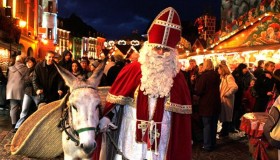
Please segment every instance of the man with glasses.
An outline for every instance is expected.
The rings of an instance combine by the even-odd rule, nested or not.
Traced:
[[[269,101],[274,95],[276,90],[275,87],[275,82],[277,81],[274,77],[273,73],[275,69],[275,63],[271,61],[269,61],[265,63],[265,64],[263,73],[259,75],[255,83],[254,89],[255,88],[257,94],[256,101],[254,108],[254,112],[265,112]]]

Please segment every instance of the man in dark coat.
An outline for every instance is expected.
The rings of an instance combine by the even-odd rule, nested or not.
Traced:
[[[253,73],[256,78],[258,78],[264,71],[264,60],[259,60],[258,62],[258,66],[257,67]]]
[[[273,76],[273,72],[275,68],[275,63],[271,61],[268,61],[265,65],[265,69],[264,71],[257,79],[254,87],[257,93],[256,102],[253,111],[256,112],[265,112],[269,101],[272,96],[274,95],[275,89],[275,84],[276,80]]]
[[[242,107],[242,102],[244,93],[248,88],[252,79],[255,79],[254,75],[250,72],[247,65],[243,63],[241,63],[233,70],[232,74],[238,87],[238,89],[236,93],[235,94],[234,107],[232,124],[229,129],[229,132],[235,133],[238,132],[240,125],[241,122],[240,119],[245,112],[243,105]]]
[[[56,53],[52,51],[48,51],[45,57],[45,60],[37,64],[35,68],[32,82],[34,89],[36,92],[36,94],[40,96],[40,102],[38,103],[49,103],[53,101],[58,100],[63,93],[62,88],[63,90],[64,83],[60,75],[55,67],[53,63],[53,59]]]
[[[190,85],[190,90],[192,96],[194,93],[194,89],[196,80],[198,76],[198,73],[199,69],[196,63],[196,60],[194,59],[190,59],[189,62],[189,67],[184,71],[183,72],[188,84],[189,87]]]
[[[111,67],[108,71],[107,75],[106,80],[108,86],[111,86],[115,80],[117,76],[124,66],[124,63],[123,56],[119,55],[115,55],[115,65]]]

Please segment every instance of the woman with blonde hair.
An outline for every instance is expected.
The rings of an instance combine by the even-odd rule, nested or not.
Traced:
[[[203,124],[203,149],[207,151],[212,151],[216,146],[216,139],[217,127],[218,119],[220,114],[221,106],[220,94],[219,90],[220,80],[218,73],[214,71],[214,67],[212,62],[211,59],[206,59],[203,63],[203,71],[195,86],[195,94],[199,96],[200,98],[198,106],[199,114],[202,118]]]
[[[221,108],[220,120],[222,123],[222,129],[219,136],[221,137],[228,136],[229,132],[229,128],[232,121],[233,116],[234,102],[235,97],[235,93],[238,89],[238,87],[233,76],[231,74],[229,69],[227,65],[223,64],[220,64],[218,67],[218,72],[220,75],[221,80],[220,87]]]

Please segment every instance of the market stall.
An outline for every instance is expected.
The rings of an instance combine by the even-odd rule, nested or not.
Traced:
[[[182,63],[191,59],[195,59],[198,64],[202,63],[204,58],[209,58],[213,60],[214,64],[218,64],[221,60],[225,60],[232,70],[234,68],[240,63],[244,63],[248,64],[249,68],[253,68],[257,65],[257,61],[260,60],[272,61],[276,63],[276,68],[280,68],[280,13],[268,12],[253,19],[249,23],[245,23],[237,29],[224,32],[217,32],[218,37],[217,35],[214,39],[208,40],[208,47],[205,49],[201,49],[199,48],[192,52],[188,52],[179,56],[180,60]]]
[[[273,0],[269,1],[262,0],[260,4],[256,8],[252,8],[242,15],[233,20],[232,23],[229,23],[222,28],[214,37],[206,39],[207,44],[207,48],[197,48],[194,50],[179,55],[180,62],[184,66],[181,68],[187,68],[189,64],[189,59],[195,59],[197,64],[203,63],[203,59],[211,59],[215,66],[224,59],[232,71],[241,63],[244,63],[248,65],[249,69],[254,70],[259,60],[272,61],[276,63],[276,69],[280,68],[280,1]],[[242,116],[240,129],[244,131],[248,135],[249,141],[249,149],[253,159],[260,159],[264,160],[271,159],[277,159],[277,149],[270,146],[263,135],[263,126],[268,115],[265,113],[249,113]],[[227,3],[234,3],[238,1],[234,0],[232,1],[221,1]],[[228,11],[230,11],[229,7]]]

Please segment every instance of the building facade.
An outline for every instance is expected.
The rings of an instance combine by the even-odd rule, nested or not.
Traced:
[[[37,57],[38,46],[37,33],[37,28],[38,6],[38,0],[0,0],[0,60],[0,65],[5,72],[7,67],[12,64],[16,55],[20,54],[24,57],[28,56],[32,56]]]
[[[72,41],[72,47],[70,48],[72,52],[74,60],[75,59],[79,59],[81,57],[82,53],[82,38],[78,37],[72,37],[71,43]]]
[[[207,14],[204,15],[196,19],[195,24],[197,26],[199,35],[205,40],[209,39],[207,38],[211,38],[215,35],[216,25],[216,18],[215,16],[211,16]]]
[[[57,0],[39,0],[38,3],[38,35],[39,45],[38,58],[44,58],[46,52],[49,50],[55,51],[57,43],[57,14],[58,10],[57,5]]]
[[[61,54],[64,52],[62,51],[69,50],[71,46],[70,45],[70,31],[69,31],[62,29],[58,28],[57,31],[57,45],[55,50],[58,54],[62,55]]]

